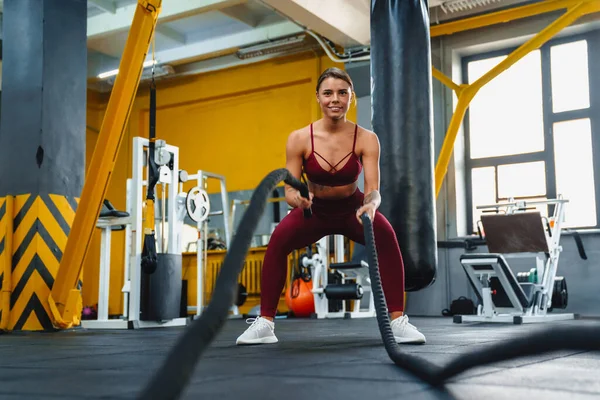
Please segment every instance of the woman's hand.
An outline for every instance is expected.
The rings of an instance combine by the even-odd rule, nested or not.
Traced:
[[[366,212],[371,221],[374,221],[375,214],[377,207],[378,206],[374,203],[368,202],[370,203],[365,204],[358,209],[356,213],[356,217],[358,221],[362,224],[361,215]]]
[[[300,191],[296,190],[294,201],[297,208],[303,209],[307,209],[311,207],[312,205],[312,200],[314,196],[313,192],[309,192],[309,199],[304,198],[300,193]]]
[[[365,196],[363,201],[363,205],[357,210],[356,215],[357,220],[362,224],[361,215],[366,212],[371,221],[373,222],[375,217],[375,213],[381,203],[381,198],[378,190],[370,190],[366,196]]]

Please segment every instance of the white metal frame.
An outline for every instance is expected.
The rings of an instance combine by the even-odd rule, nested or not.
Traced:
[[[540,282],[534,285],[534,293],[539,293],[531,307],[522,307],[504,272],[498,265],[499,261],[496,255],[490,253],[488,258],[482,258],[475,255],[471,258],[466,254],[461,258],[461,262],[470,281],[481,296],[482,302],[478,307],[476,315],[467,315],[455,316],[455,322],[477,322],[522,323],[545,322],[574,319],[574,313],[548,313],[548,309],[551,305],[555,279],[562,246],[560,246],[561,226],[564,221],[564,208],[567,201],[560,196],[556,199],[529,201],[515,201],[511,199],[508,203],[499,203],[490,205],[478,206],[477,209],[499,210],[503,209],[506,214],[517,214],[529,206],[542,205],[555,205],[553,214],[550,218],[551,226],[550,233],[545,231],[549,253],[526,253],[504,254],[500,255],[509,269],[510,267],[505,258],[535,258],[535,263]],[[512,308],[496,307],[492,300],[491,289],[484,284],[492,276],[496,276],[499,280],[513,306]]]
[[[317,319],[354,318],[369,318],[377,316],[376,315],[367,262],[361,262],[362,268],[338,270],[342,275],[342,283],[353,280],[358,284],[362,286],[363,292],[363,299],[353,300],[353,306],[351,310],[346,310],[346,301],[342,301],[342,309],[337,312],[329,312],[329,300],[324,292],[328,284],[328,273],[331,268],[329,261],[329,236],[325,236],[317,242],[317,252],[310,258],[305,258],[302,260],[304,267],[310,267],[313,285],[312,292],[314,296],[315,314]],[[335,262],[340,263],[344,262],[344,237],[341,235],[334,235],[334,244]],[[365,296],[368,296],[367,303],[367,308],[361,310],[361,306],[364,302]]]
[[[136,329],[187,325],[188,318],[177,318],[166,321],[140,321],[141,261],[143,236],[143,193],[148,181],[144,179],[144,169],[148,167],[146,163],[149,139],[135,136],[133,143],[132,178],[127,181],[127,211],[131,216],[121,219],[99,219],[97,226],[102,229],[101,255],[100,266],[98,320],[82,320],[82,327],[92,329],[125,329],[132,327]],[[172,154],[173,162],[173,168],[168,174],[164,174],[157,185],[166,184],[168,188],[166,207],[168,217],[167,222],[168,227],[166,253],[162,247],[163,239],[162,229],[156,229],[157,248],[160,253],[181,254],[180,241],[181,229],[177,226],[181,223],[177,209],[185,206],[178,201],[179,175],[179,150],[176,146],[165,145],[165,149]],[[108,319],[109,284],[110,278],[110,257],[111,229],[112,225],[126,225],[125,239],[124,282],[123,290],[124,304],[122,319]],[[161,215],[160,210],[156,210],[155,215]],[[158,207],[157,201],[154,207]]]
[[[198,318],[202,313],[205,307],[204,300],[204,277],[206,264],[207,260],[205,256],[207,250],[208,228],[207,221],[198,221],[197,228],[200,233],[197,242],[197,301],[196,306],[187,306],[188,311],[195,311],[195,318]],[[222,215],[224,224],[226,246],[229,248],[231,243],[231,226],[228,195],[226,184],[226,178],[222,175],[217,174],[201,170],[197,170],[197,174],[188,176],[188,180],[196,180],[198,188],[205,189],[207,179],[214,179],[220,181],[220,189],[222,205],[222,210],[216,211],[210,211],[209,216]],[[234,305],[231,310],[233,316],[239,316],[239,311],[238,307]]]
[[[133,140],[133,155],[131,189],[130,195],[132,200],[131,208],[129,211],[132,218],[132,231],[130,247],[129,290],[129,320],[133,322],[134,328],[146,328],[187,325],[187,318],[176,318],[165,322],[143,321],[139,319],[140,311],[140,302],[141,262],[143,238],[143,197],[144,189],[147,185],[147,180],[144,180],[144,174],[145,162],[149,144],[149,139],[136,136]],[[179,150],[177,146],[166,145],[165,149],[172,154],[173,166],[169,178],[168,187],[168,200],[166,204],[168,219],[167,245],[166,252],[162,247],[163,239],[161,229],[156,229],[157,250],[163,253],[174,254],[180,254],[182,250],[178,249],[180,231],[177,227],[176,214],[176,207],[179,184]],[[158,202],[154,202],[157,207]]]
[[[100,253],[99,278],[98,311],[96,320],[82,320],[82,327],[88,329],[128,329],[128,322],[126,319],[109,319],[109,295],[110,289],[109,284],[110,280],[111,236],[113,226],[117,226],[124,225],[129,228],[131,221],[131,217],[115,218],[108,217],[99,219],[96,226],[101,229],[101,249]]]

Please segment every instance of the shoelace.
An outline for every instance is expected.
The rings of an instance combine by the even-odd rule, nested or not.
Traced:
[[[392,325],[395,326],[407,326],[411,325],[408,323],[408,317],[406,316],[402,316],[392,321]]]
[[[255,318],[250,318],[246,319],[246,323],[251,324],[250,328],[253,329],[258,329],[264,326],[268,326],[264,321],[264,319],[263,319],[259,317]]]

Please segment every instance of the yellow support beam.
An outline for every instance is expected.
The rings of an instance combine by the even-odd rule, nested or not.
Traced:
[[[78,207],[55,281],[49,299],[54,325],[58,328],[68,328],[77,323],[80,313],[78,300],[79,294],[76,287],[107,189],[123,137],[143,68],[143,64],[153,36],[163,0],[139,0],[120,63],[119,70],[106,111],[92,158],[87,171],[87,175]]]
[[[549,0],[544,2],[508,9],[487,14],[459,20],[430,27],[430,37],[437,37],[503,23],[556,11],[570,8],[577,5],[585,3],[598,3],[600,0]],[[467,85],[458,85],[437,69],[433,68],[433,77],[437,79],[442,83],[456,92],[457,97]]]
[[[471,84],[464,87],[458,97],[458,102],[447,131],[438,160],[435,171],[436,197],[439,195],[449,164],[455,141],[469,104],[481,88],[532,51],[539,48],[566,27],[570,25],[582,16],[600,11],[600,1],[596,0],[592,1],[580,0],[578,4],[570,6],[564,14],[528,41],[514,51],[506,58],[476,81]]]
[[[467,18],[430,27],[430,37],[436,37],[443,36],[493,25],[510,22],[516,20],[543,14],[556,11],[568,9],[583,3],[596,3],[600,0],[549,0],[537,3],[490,13],[478,16]]]
[[[12,291],[12,259],[13,237],[13,221],[14,217],[13,213],[14,201],[14,197],[8,194],[1,202],[0,209],[5,210],[0,218],[0,231],[2,247],[0,251],[0,273],[2,277],[0,281],[1,286],[0,307],[1,314],[0,321],[0,331],[8,331],[10,311],[10,299]]]
[[[458,96],[462,93],[463,89],[468,85],[461,84],[461,85],[457,84],[450,78],[434,67],[432,67],[432,73],[433,77],[437,79],[442,83],[451,89],[455,91]]]

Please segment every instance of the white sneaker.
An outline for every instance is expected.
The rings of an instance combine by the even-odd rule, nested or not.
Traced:
[[[256,344],[268,344],[277,343],[278,340],[274,333],[274,322],[264,318],[258,317],[256,318],[250,318],[246,320],[247,323],[251,323],[250,327],[241,335],[237,338],[236,343],[237,345]]]
[[[408,316],[404,315],[401,317],[397,318],[391,322],[391,326],[396,342],[399,343],[424,344],[426,340],[425,336],[414,326],[408,322]]]

